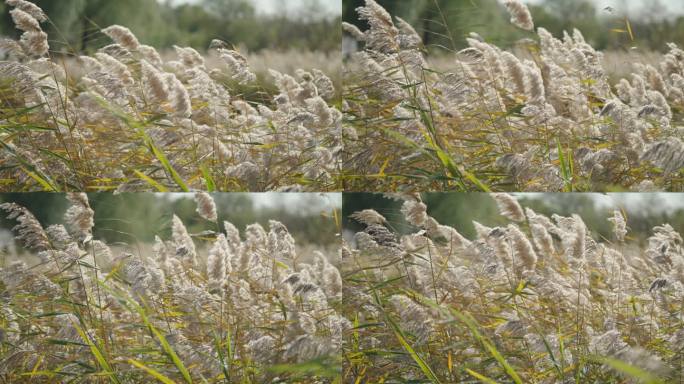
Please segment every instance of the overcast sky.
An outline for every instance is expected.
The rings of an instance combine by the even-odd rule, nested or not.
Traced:
[[[342,209],[342,197],[341,193],[283,193],[269,192],[267,193],[234,193],[248,196],[253,201],[255,208],[259,209],[270,208],[281,208],[291,211],[298,211],[305,210],[307,214],[317,213],[321,211],[329,211],[333,209]],[[171,198],[180,199],[185,198],[190,199],[194,199],[194,194],[182,193],[173,193]]]
[[[684,194],[680,193],[587,193],[583,195],[591,197],[599,207],[618,209],[623,208],[630,208],[635,209],[635,207],[647,208],[653,212],[662,213],[680,209],[684,209]],[[546,194],[544,193],[514,193],[515,196],[522,197],[544,199]]]
[[[258,12],[273,14],[274,13],[292,13],[301,8],[306,4],[307,0],[251,0],[254,4]],[[319,4],[323,7],[326,12],[333,15],[341,15],[342,11],[342,0],[319,0]],[[172,3],[176,4],[197,2],[200,0],[172,0]],[[282,9],[283,4],[287,8],[283,11]]]
[[[645,7],[654,3],[656,3],[656,0],[591,0],[601,12],[607,12],[604,8],[609,7],[615,9],[614,14],[622,15],[627,14],[633,17],[638,17]],[[684,0],[660,0],[660,3],[663,7],[663,15],[684,15]],[[545,0],[522,0],[525,2],[535,4],[543,3]]]
[[[301,210],[304,204],[312,210],[316,211],[336,209],[341,209],[342,205],[342,197],[341,193],[248,193],[257,208],[280,208]]]
[[[621,14],[624,14],[626,10],[630,16],[634,16],[638,17],[645,5],[654,3],[657,0],[590,0],[601,10],[607,7],[611,7]],[[281,11],[280,6],[286,4],[286,13],[290,13],[302,7],[306,2],[306,0],[251,0],[256,6],[257,10],[266,13],[275,13]],[[684,15],[684,0],[659,0],[664,8],[664,15]],[[319,0],[319,2],[329,14],[339,15],[342,11],[342,0]],[[200,0],[171,0],[176,4],[197,2]],[[523,0],[524,2],[535,3],[541,3],[545,0]]]

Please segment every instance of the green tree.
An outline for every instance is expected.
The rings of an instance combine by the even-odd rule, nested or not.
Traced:
[[[288,12],[287,1],[282,0],[280,6],[282,11],[272,15],[258,13],[251,0],[202,0],[187,4],[176,5],[170,0],[35,0],[36,4],[43,8],[50,18],[49,22],[41,25],[49,35],[52,53],[79,54],[83,51],[89,53],[112,42],[99,31],[116,23],[130,28],[141,42],[161,49],[168,48],[172,45],[191,46],[200,50],[206,49],[213,38],[222,39],[238,47],[244,47],[252,51],[267,49],[287,50],[292,49],[334,51],[340,50],[341,33],[340,20],[327,16],[320,0],[307,0],[304,8],[296,13]],[[18,39],[20,32],[15,28],[9,13],[9,7],[0,0],[0,34]]]
[[[379,4],[386,8],[394,16],[399,16],[414,26],[428,48],[444,50],[455,50],[463,48],[466,44],[465,39],[470,32],[476,32],[497,45],[508,45],[525,34],[515,29],[508,21],[508,17],[502,6],[495,0],[408,0],[404,1],[378,0]],[[356,8],[364,4],[365,0],[344,0],[343,15],[345,21],[354,23],[364,29],[366,25],[358,20]]]
[[[80,48],[84,48],[94,45],[98,47],[104,44],[109,44],[109,39],[97,33],[99,29],[115,24],[125,25],[144,43],[155,46],[161,46],[167,43],[165,38],[168,34],[168,20],[169,14],[161,4],[155,0],[88,0],[81,18],[82,23]]]
[[[151,45],[161,46],[169,44],[169,9],[155,0],[58,0],[35,0],[34,3],[43,9],[51,20],[42,26],[50,37],[51,51],[56,52],[71,53],[91,48],[97,48],[110,43],[109,39],[99,33],[99,29],[115,24],[125,25],[133,31],[141,41]],[[1,8],[3,19],[1,31],[11,36],[17,37],[19,33],[14,26],[8,11],[8,7],[3,3]]]
[[[261,44],[260,39],[264,32],[261,28],[254,28],[259,21],[251,1],[247,0],[204,0],[202,4],[210,16],[214,21],[205,31],[207,39],[207,45],[214,37],[228,42],[236,46],[241,45],[245,46],[250,49],[254,49]]]
[[[204,3],[207,8],[212,14],[221,19],[234,21],[243,18],[253,18],[255,15],[255,10],[252,4],[249,0],[204,0]]]
[[[79,46],[69,47],[73,44],[79,41],[80,36],[81,20],[89,0],[62,0],[58,1],[44,0],[36,0],[35,3],[45,11],[50,18],[50,24],[43,26],[49,36],[53,37],[51,42],[53,51],[71,50],[79,48]]]
[[[29,209],[43,225],[45,227],[52,224],[60,223],[63,215],[68,206],[68,202],[64,194],[42,193],[5,193],[0,195],[0,203],[13,202],[25,207]],[[17,224],[15,220],[7,220],[5,212],[3,210],[0,214],[0,226],[6,229],[10,229]]]
[[[473,221],[477,221],[485,225],[490,226],[506,225],[508,221],[499,215],[497,207],[492,198],[487,194],[472,193],[468,194],[460,193],[438,193],[434,194],[425,194],[424,200],[428,207],[428,213],[442,224],[452,226],[469,239],[475,239],[476,233]]]
[[[563,31],[572,32],[575,28],[581,31],[590,42],[597,48],[602,49],[606,47],[608,34],[604,32],[607,28],[602,27],[599,21],[596,7],[589,0],[547,0],[542,7],[536,7],[537,11],[541,9],[554,16],[553,20],[546,22],[542,19],[538,20],[537,23],[543,26],[556,36],[562,36]],[[537,15],[533,12],[533,17]]]
[[[173,17],[177,24],[177,31],[174,38],[175,44],[207,48],[212,38],[219,38],[220,21],[212,15],[201,5],[185,4],[178,7],[173,10]]]

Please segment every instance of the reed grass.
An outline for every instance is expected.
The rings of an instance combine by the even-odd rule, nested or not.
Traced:
[[[677,383],[682,380],[684,269],[681,235],[667,224],[654,227],[645,243],[633,238],[620,211],[607,218],[615,228],[611,238],[597,237],[578,215],[548,217],[521,206],[513,195],[493,194],[502,215],[500,227],[488,227],[476,222],[477,236],[467,239],[454,228],[439,223],[426,212],[428,208],[418,193],[390,195],[402,202],[401,214],[409,226],[397,234],[392,223],[370,209],[351,216],[363,226],[343,248],[342,274],[344,283],[343,313],[353,324],[343,343],[344,377],[351,383]]]
[[[342,28],[364,48],[345,62],[344,83],[344,186],[348,191],[519,191],[542,192],[579,191],[682,191],[682,112],[684,104],[684,55],[675,43],[667,43],[667,52],[655,61],[653,53],[607,54],[596,50],[586,41],[579,30],[569,31],[561,37],[554,37],[542,27],[535,28],[526,6],[518,0],[506,1],[500,12],[510,11],[512,23],[529,35],[508,51],[487,41],[487,36],[472,34],[465,38],[468,48],[460,50],[449,47],[425,47],[415,29],[400,18],[393,18],[375,0],[369,0],[356,11],[370,27],[365,32],[347,23]],[[441,37],[459,46],[446,21],[446,16],[435,21]],[[627,22],[625,31],[634,40],[638,38]],[[445,16],[436,1],[434,11]],[[616,69],[616,57],[623,61]]]
[[[336,70],[334,55],[321,58],[312,52],[289,52],[300,57],[288,60],[284,53],[243,54],[225,42],[214,41],[205,56],[190,47],[176,47],[173,55],[143,44],[124,26],[111,26],[96,32],[112,42],[89,57],[72,51],[67,55],[49,52],[49,41],[40,25],[51,20],[34,3],[9,1],[17,28],[25,32],[19,41],[5,40],[3,44],[8,50],[8,61],[0,62],[0,139],[3,146],[0,156],[0,190],[17,192],[38,191],[185,191],[192,190],[245,191],[339,191],[341,139],[338,84],[339,72],[329,75],[311,66],[325,63],[324,70]],[[264,68],[262,60],[278,60],[277,66],[290,73]],[[258,61],[257,71],[250,68],[248,59]],[[307,70],[292,67],[306,60]]]
[[[152,382],[175,383],[340,383],[340,352],[342,336],[349,323],[337,313],[341,297],[341,278],[335,264],[336,256],[312,246],[313,255],[307,255],[299,249],[285,225],[273,220],[267,230],[256,223],[239,232],[231,223],[217,221],[227,212],[217,212],[211,195],[199,192],[196,197],[198,218],[214,229],[190,235],[180,219],[174,216],[170,239],[157,239],[153,247],[123,246],[111,247],[92,236],[95,212],[90,208],[86,194],[69,194],[71,205],[65,214],[63,223],[44,228],[29,211],[15,204],[4,204],[0,207],[19,222],[14,231],[26,250],[19,259],[4,260],[0,271],[0,381],[15,383],[81,382],[86,383],[131,383]]]

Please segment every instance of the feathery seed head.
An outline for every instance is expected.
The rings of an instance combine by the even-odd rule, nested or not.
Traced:
[[[615,210],[612,217],[607,220],[612,223],[614,228],[614,232],[618,241],[623,242],[627,233],[627,227],[625,219],[621,211]]]
[[[375,225],[381,225],[387,223],[387,221],[384,217],[374,210],[370,209],[366,209],[358,212],[353,213],[350,217],[360,223],[368,226]]]
[[[217,212],[216,205],[213,198],[208,193],[204,192],[196,192],[194,196],[197,204],[197,212],[200,216],[206,220],[216,223],[217,221]]]
[[[140,44],[138,40],[134,34],[128,28],[118,25],[113,25],[109,27],[102,30],[102,32],[113,40],[118,44],[129,50],[137,51],[140,46]]]
[[[508,194],[504,193],[494,193],[490,195],[496,201],[500,214],[505,217],[509,219],[517,222],[521,222],[525,220],[525,215],[522,208],[516,199],[512,196]]]
[[[522,29],[529,31],[534,31],[534,23],[530,12],[527,6],[519,0],[505,0],[504,4],[508,10],[511,16],[511,23]]]
[[[33,3],[25,0],[7,0],[4,2],[8,5],[27,13],[35,19],[40,22],[44,22],[48,20],[47,16],[42,9]]]

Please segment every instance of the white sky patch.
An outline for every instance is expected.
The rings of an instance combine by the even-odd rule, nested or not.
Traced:
[[[308,0],[250,0],[254,5],[257,12],[265,14],[275,14],[284,13],[291,15],[298,13],[305,12],[307,7],[311,2]],[[322,8],[324,12],[330,15],[337,16],[342,14],[342,0],[318,0],[318,3]],[[171,0],[171,3],[175,5],[186,3],[198,3],[200,0]]]
[[[304,206],[317,210],[326,209],[341,209],[342,205],[342,195],[339,193],[277,193],[257,193],[249,194],[253,201],[256,208],[283,208],[292,210],[296,210],[300,209]]]
[[[329,211],[333,209],[341,209],[342,205],[342,193],[288,193],[268,192],[266,193],[240,193],[248,196],[252,200],[255,209],[259,210],[266,209],[281,208],[290,212],[303,211],[309,214],[321,211]],[[190,199],[194,199],[194,194],[190,193],[171,193],[171,199],[181,199],[185,198]],[[214,197],[221,195],[215,194]]]
[[[606,208],[621,209],[619,208],[631,209],[645,207],[652,211],[657,213],[668,212],[679,209],[684,209],[684,193],[587,193],[583,195],[590,197],[595,203],[598,208]],[[518,198],[530,198],[542,200],[550,194],[542,193],[512,193]]]
[[[622,16],[627,15],[631,17],[640,18],[648,15],[651,9],[658,11],[657,17],[664,18],[675,17],[684,15],[684,0],[590,0],[596,7],[600,15],[612,16]],[[543,4],[545,0],[523,0],[524,3],[533,4]]]

